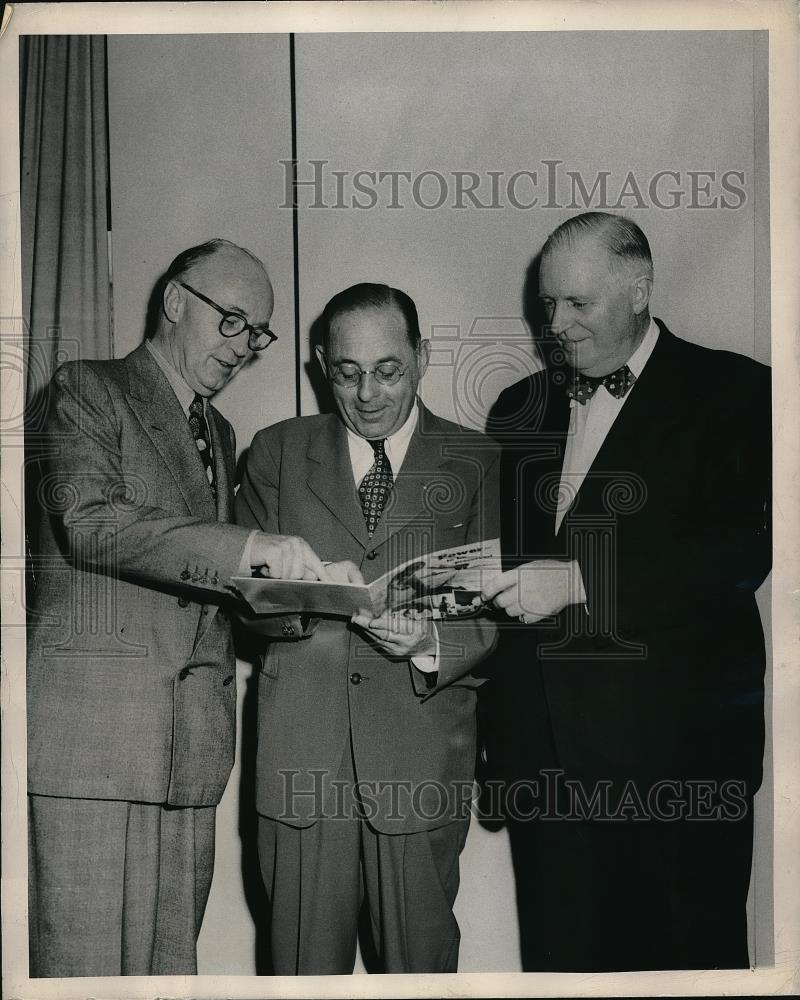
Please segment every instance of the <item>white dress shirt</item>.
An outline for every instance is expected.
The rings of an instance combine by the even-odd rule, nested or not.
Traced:
[[[393,434],[385,439],[385,451],[391,465],[393,476],[397,477],[407,452],[410,441],[418,421],[418,402],[416,399],[408,417],[402,426]],[[375,456],[372,446],[369,441],[347,428],[348,446],[355,483],[357,487],[375,462]]]
[[[556,517],[556,533],[560,528],[564,516],[576,497],[578,492],[613,424],[630,395],[636,391],[635,382],[623,397],[615,398],[602,384],[585,404],[571,399],[571,409],[568,435],[561,475]],[[659,333],[657,324],[652,319],[641,343],[626,363],[637,380],[641,374],[655,346]]]
[[[393,477],[397,479],[418,421],[419,409],[418,399],[416,400],[406,421],[395,433],[385,439],[384,446],[387,457],[391,465]],[[348,446],[355,484],[357,488],[375,461],[375,453],[369,441],[347,428]],[[435,624],[431,623],[433,628],[436,646],[435,655],[414,657],[411,661],[416,668],[425,673],[431,673],[437,670],[439,647],[438,635]]]
[[[169,382],[188,420],[189,416],[189,409],[194,399],[195,393],[172,363],[149,338],[145,343],[146,347],[149,351]],[[204,416],[206,416],[207,401],[203,397],[203,406]]]

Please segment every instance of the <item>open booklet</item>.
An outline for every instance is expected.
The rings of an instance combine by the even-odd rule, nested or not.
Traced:
[[[501,570],[500,543],[496,538],[425,554],[401,564],[368,585],[336,584],[319,581],[294,581],[255,577],[234,577],[231,582],[234,589],[257,615],[285,613],[308,613],[347,616],[363,611],[377,617],[386,610],[403,612],[416,610],[433,619],[461,618],[478,612],[484,607],[481,597],[482,585]]]

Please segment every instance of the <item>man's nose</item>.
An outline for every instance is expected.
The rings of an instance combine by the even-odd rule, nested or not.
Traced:
[[[249,345],[249,336],[248,331],[244,331],[229,339],[234,352],[239,359],[245,358],[251,351]]]
[[[556,303],[553,307],[552,313],[550,317],[549,324],[554,333],[558,334],[566,330],[570,324],[569,311],[567,303]]]
[[[374,397],[376,390],[376,386],[374,380],[374,373],[370,372],[362,372],[359,381],[357,393],[360,401],[365,402]]]

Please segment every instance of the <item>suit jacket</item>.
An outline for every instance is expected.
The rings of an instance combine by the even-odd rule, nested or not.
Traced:
[[[563,374],[540,372],[506,390],[496,404],[491,426],[502,441],[503,545],[510,566],[540,557],[578,560],[587,591],[587,608],[574,604],[557,617],[534,627],[508,627],[493,665],[494,691],[487,691],[487,755],[499,772],[521,777],[548,765],[585,779],[738,779],[758,787],[762,767],[764,643],[754,593],[770,569],[770,373],[767,367],[728,351],[710,350],[674,337],[659,321],[660,335],[652,354],[611,429],[557,534],[555,530],[556,497],[569,421]]]
[[[67,363],[55,373],[50,391],[46,444],[39,485],[42,520],[28,633],[28,780],[30,793],[199,806],[218,803],[234,759],[235,665],[229,620],[221,603],[228,578],[237,571],[248,533],[232,524],[235,449],[232,428],[212,406],[207,407],[218,493],[217,510],[187,419],[171,387],[144,344],[121,361]]]
[[[259,732],[256,780],[258,812],[297,826],[309,825],[320,812],[336,808],[332,785],[351,737],[355,771],[371,823],[381,832],[410,832],[437,827],[463,814],[460,807],[469,802],[474,774],[476,681],[469,673],[494,645],[495,625],[486,617],[439,624],[440,658],[436,687],[428,688],[424,676],[407,660],[393,660],[376,650],[342,619],[320,619],[305,637],[269,645],[259,679]],[[486,437],[436,417],[420,405],[419,422],[373,539],[368,537],[351,467],[346,430],[336,414],[291,419],[259,432],[253,440],[236,506],[238,523],[304,537],[325,561],[353,560],[369,583],[399,563],[422,553],[496,536],[498,447]],[[287,789],[315,791],[287,802]]]

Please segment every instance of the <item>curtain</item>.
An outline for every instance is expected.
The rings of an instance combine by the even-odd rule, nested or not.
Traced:
[[[108,255],[108,168],[105,36],[23,36],[20,41],[20,121],[23,308],[27,324],[25,351],[28,428],[35,427],[42,408],[37,403],[56,366],[65,360],[82,358],[105,359],[113,354]]]

